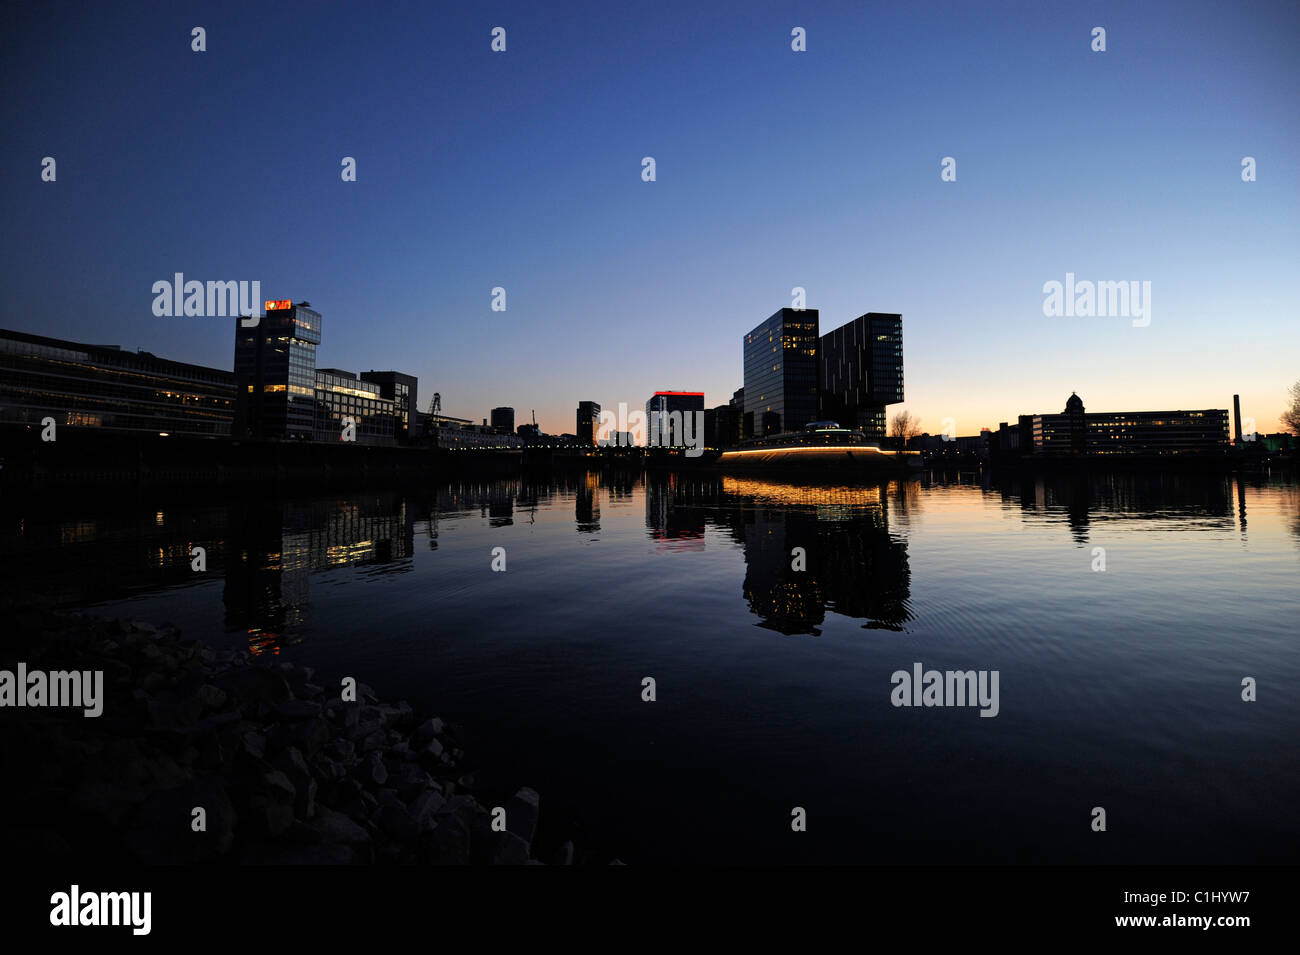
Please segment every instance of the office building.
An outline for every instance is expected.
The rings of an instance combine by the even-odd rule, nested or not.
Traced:
[[[509,435],[515,433],[515,410],[510,407],[498,407],[491,410],[491,427],[499,433]]]
[[[394,402],[382,396],[380,383],[360,380],[355,373],[327,367],[315,371],[315,406],[314,439],[323,442],[337,442],[342,440],[347,418],[353,422],[353,442],[360,445],[391,445],[395,443],[396,417]]]
[[[800,430],[807,424],[818,419],[818,386],[819,312],[815,309],[782,308],[744,337],[744,395],[743,424],[746,438]]]
[[[156,435],[230,436],[235,402],[234,375],[228,371],[164,359],[145,351],[125,352],[117,346],[85,344],[14,331],[0,330],[0,423],[28,425],[39,429],[44,418],[52,418],[58,428],[88,428]]]
[[[1082,455],[1169,455],[1210,454],[1226,451],[1229,445],[1229,414],[1227,409],[1159,411],[1131,411],[1087,413],[1081,398],[1073,393],[1061,414],[1040,414],[1031,416],[1032,454],[1053,456]]]
[[[380,385],[380,396],[393,402],[393,409],[395,416],[396,439],[404,442],[411,439],[419,430],[417,418],[418,412],[418,381],[416,377],[394,371],[371,371],[360,373],[360,380]]]
[[[237,319],[234,367],[235,393],[234,436],[286,440],[312,440],[315,428],[316,349],[321,340],[321,316],[305,302],[297,304],[285,301],[266,301],[263,318],[254,327],[246,327]]]
[[[581,401],[578,405],[576,415],[576,444],[586,446],[595,446],[597,442],[597,433],[599,425],[601,408],[598,402],[590,401]]]
[[[739,444],[740,418],[736,405],[728,403],[705,411],[705,429],[704,433],[705,447],[713,449],[735,448]]]
[[[883,438],[887,432],[887,405],[903,401],[903,363],[901,314],[869,312],[820,337],[819,364],[820,386],[820,417],[825,420],[833,420],[848,428],[860,429],[869,436]]]
[[[687,431],[693,441],[701,440],[703,424],[698,416],[704,412],[704,392],[657,391],[645,404],[647,446],[680,447],[687,445],[686,436]],[[685,422],[687,414],[691,416],[689,423]]]

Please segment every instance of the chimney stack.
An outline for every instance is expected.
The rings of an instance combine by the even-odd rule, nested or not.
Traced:
[[[1239,444],[1242,442],[1242,428],[1241,421],[1240,400],[1239,395],[1234,395],[1233,403],[1234,407],[1235,439],[1234,443]]]

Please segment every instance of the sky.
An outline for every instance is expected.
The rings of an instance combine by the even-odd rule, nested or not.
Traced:
[[[318,367],[394,369],[418,376],[422,411],[437,390],[445,413],[481,420],[501,404],[552,432],[572,432],[578,400],[639,409],[655,390],[704,390],[708,406],[724,403],[742,383],[742,336],[804,289],[824,333],[870,310],[903,314],[905,402],[926,431],[971,434],[1024,413],[1061,411],[1071,391],[1092,411],[1230,407],[1235,392],[1259,432],[1277,431],[1288,387],[1300,377],[1300,5],[1293,3],[537,3],[11,4],[0,17],[0,239],[1,327],[133,349],[230,370],[234,323],[219,317],[155,317],[152,287],[159,279],[260,280],[264,299],[308,300],[323,315]],[[1137,317],[1044,315],[1045,282],[1150,281],[1149,325]],[[1257,180],[1242,182],[1242,158],[1254,157]],[[506,29],[506,51],[491,50],[493,27]],[[356,181],[342,181],[343,157],[356,159]],[[43,158],[56,159],[56,181],[42,181]],[[206,30],[206,51],[192,50],[193,27]],[[1091,49],[1096,26],[1106,29],[1106,52]],[[955,182],[941,179],[943,157],[955,159]],[[655,181],[643,181],[643,157],[655,158]],[[792,50],[794,28],[806,30],[806,51]],[[505,288],[505,311],[493,311],[493,288]]]

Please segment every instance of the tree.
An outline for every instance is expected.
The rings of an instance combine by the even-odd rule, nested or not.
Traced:
[[[906,410],[901,410],[892,417],[890,425],[890,435],[901,440],[902,447],[906,447],[907,442],[912,438],[918,436],[921,432],[919,419]]]
[[[1294,434],[1300,436],[1300,380],[1290,387],[1288,394],[1289,406],[1284,409],[1281,418],[1284,427]]]

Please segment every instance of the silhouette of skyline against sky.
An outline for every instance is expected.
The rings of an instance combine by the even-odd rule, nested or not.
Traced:
[[[261,280],[264,299],[309,300],[324,318],[318,365],[416,374],[423,403],[438,391],[446,413],[479,420],[501,405],[553,432],[572,432],[578,400],[639,408],[655,390],[704,390],[708,406],[724,403],[742,383],[742,336],[805,288],[826,332],[870,310],[903,314],[906,402],[931,434],[950,416],[962,435],[1025,413],[1058,411],[1074,390],[1091,410],[1229,408],[1235,392],[1261,432],[1276,431],[1287,388],[1299,375],[1300,177],[1294,55],[1300,44],[1300,7],[1154,4],[693,5],[452,8],[234,4],[227,10],[145,3],[130,11],[51,3],[8,12],[1,36],[4,328],[134,349],[230,369],[235,345],[231,319],[154,317],[152,284],[160,279]],[[1070,272],[1082,281],[1151,281],[1151,325],[1136,329],[1128,318],[1044,318],[1042,285]],[[1107,52],[1090,50],[1092,27],[1107,28]],[[57,182],[40,181],[42,157],[57,159]],[[957,182],[940,181],[942,157],[957,159]],[[1242,157],[1257,159],[1258,182],[1241,181]],[[191,27],[205,27],[207,52],[191,51]],[[357,182],[341,182],[341,159],[356,158]],[[494,26],[507,29],[507,52],[490,51]],[[807,52],[790,50],[793,27],[807,29]],[[656,182],[641,181],[642,156],[656,158]],[[506,288],[507,311],[490,310],[493,287]]]

